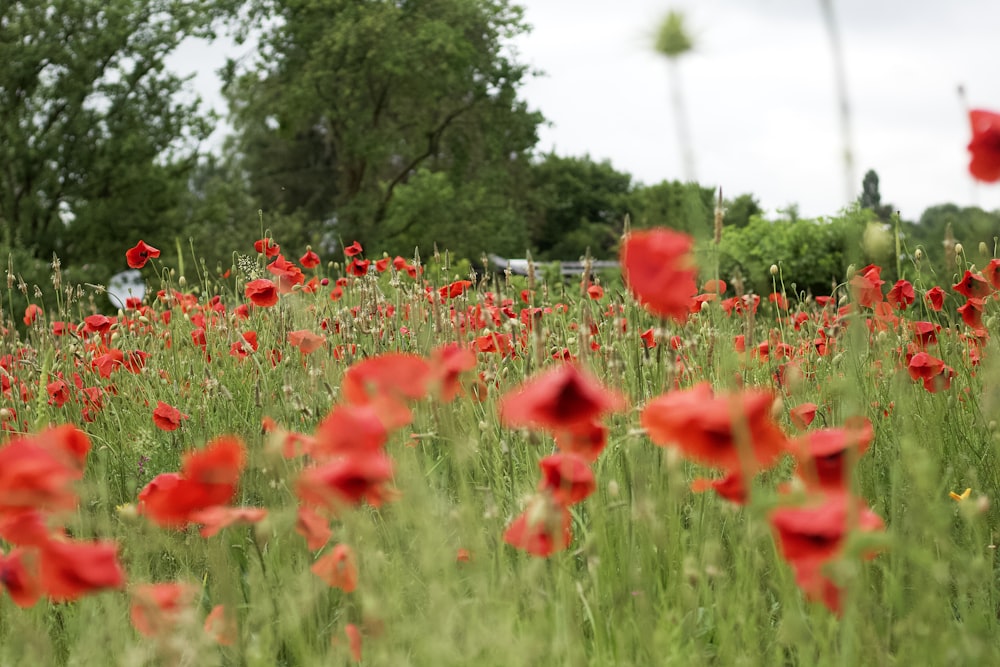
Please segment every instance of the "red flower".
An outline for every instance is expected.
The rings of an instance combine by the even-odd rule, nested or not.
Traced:
[[[52,382],[48,383],[46,387],[49,398],[48,403],[57,407],[62,407],[70,398],[68,385],[63,380],[59,379]]]
[[[299,267],[285,259],[282,255],[278,255],[273,262],[266,267],[267,271],[276,276],[278,280],[278,289],[281,294],[285,294],[291,292],[296,285],[301,285],[304,281],[305,277]]]
[[[356,258],[349,262],[345,268],[346,272],[350,275],[357,276],[365,276],[368,274],[371,261],[366,259],[362,260]]]
[[[271,239],[269,238],[264,238],[254,242],[254,248],[256,252],[265,254],[265,257],[269,259],[278,255],[280,251],[280,246]]]
[[[857,461],[867,450],[874,437],[872,424],[865,418],[849,422],[840,428],[825,428],[812,431],[793,442],[790,447],[796,458],[799,473],[808,486],[841,492],[849,490],[850,471]]]
[[[124,584],[125,576],[117,558],[118,545],[114,542],[87,542],[55,539],[48,542],[41,550],[39,571],[43,589],[52,600],[59,601],[75,600],[85,595],[102,589],[119,588]]]
[[[961,294],[969,299],[981,299],[987,297],[992,293],[993,289],[991,285],[986,279],[979,275],[966,270],[962,278],[957,284],[953,285],[953,290]]]
[[[180,427],[181,419],[189,419],[189,415],[182,413],[176,408],[162,401],[158,401],[157,407],[153,410],[153,420],[156,426],[162,430],[167,431],[173,431]]]
[[[596,482],[588,461],[581,457],[571,453],[557,453],[544,458],[538,463],[544,475],[539,485],[539,491],[548,491],[556,502],[567,506],[580,502],[590,495],[596,489]]]
[[[993,258],[983,269],[983,275],[994,289],[1000,290],[1000,258]]]
[[[270,307],[275,305],[278,301],[278,289],[273,282],[267,279],[257,279],[246,284],[245,289],[245,294],[248,299],[256,305],[260,307]]]
[[[353,552],[347,544],[338,544],[330,551],[315,562],[310,569],[313,573],[330,586],[342,589],[346,593],[351,593],[356,589],[358,576],[356,561]]]
[[[887,294],[886,300],[892,305],[900,310],[906,310],[907,307],[915,301],[915,292],[911,283],[902,279],[897,281]]]
[[[381,451],[388,438],[388,432],[375,406],[346,404],[334,407],[324,420],[316,427],[315,436],[308,448],[309,455],[318,460],[325,460],[338,456],[349,456],[357,454],[368,454]]]
[[[319,349],[325,344],[326,340],[324,336],[318,335],[308,330],[296,330],[289,333],[288,338],[289,344],[298,348],[302,354],[307,355]]]
[[[142,269],[150,258],[156,258],[160,256],[160,250],[146,244],[144,241],[140,240],[137,245],[126,252],[126,258],[128,266],[133,269]]]
[[[693,242],[690,236],[665,229],[654,229],[631,233],[624,241],[621,251],[621,261],[623,277],[630,290],[645,307],[655,314],[683,321],[688,317],[690,300],[697,293],[696,277],[697,269],[691,251]]]
[[[15,549],[5,556],[0,550],[0,582],[7,591],[14,603],[21,608],[27,608],[36,604],[42,593],[42,586],[39,576],[36,552],[29,552],[22,549]]]
[[[318,550],[326,544],[333,535],[328,521],[311,508],[306,506],[300,506],[297,513],[297,520],[295,526],[295,531],[306,539],[307,547],[311,550]]]
[[[941,287],[935,286],[926,292],[925,297],[933,310],[939,312],[942,308],[945,294]]]
[[[586,290],[589,297],[593,300],[600,300],[604,295],[604,289],[600,285],[592,284]]]
[[[881,267],[874,265],[868,265],[859,271],[850,281],[850,285],[855,298],[859,306],[864,307],[872,307],[876,304],[882,301],[882,297],[881,286],[885,283],[880,278]]]
[[[442,299],[452,299],[457,297],[464,293],[466,289],[473,285],[471,280],[459,280],[440,288],[438,291]]]
[[[568,547],[572,539],[571,526],[571,517],[568,507],[555,501],[549,494],[539,493],[532,500],[523,513],[514,520],[504,533],[503,540],[514,547],[540,557],[547,557]]]
[[[235,617],[226,610],[225,606],[220,604],[215,606],[206,617],[204,625],[204,631],[220,645],[227,646],[232,645],[238,640],[238,631]]]
[[[577,455],[590,462],[596,461],[600,454],[606,446],[608,434],[608,428],[596,420],[591,422],[581,422],[573,425],[569,428],[553,432],[556,445],[560,451]]]
[[[968,298],[965,304],[956,309],[961,316],[964,323],[971,328],[975,330],[984,330],[984,325],[982,318],[982,314],[984,306],[983,298]]]
[[[597,380],[572,363],[562,363],[529,379],[517,389],[507,393],[500,401],[500,420],[508,427],[545,428],[554,431],[564,431],[591,424],[605,414],[622,410],[625,406],[625,398],[619,394],[604,388]]]
[[[345,399],[353,404],[366,404],[376,397],[418,399],[426,396],[431,375],[431,370],[426,360],[416,355],[404,353],[386,353],[357,363],[347,370],[342,380],[341,390]]]
[[[32,303],[27,306],[24,313],[23,320],[24,324],[30,326],[43,314],[42,308],[36,304]]]
[[[246,453],[244,443],[237,436],[221,436],[210,441],[203,449],[190,451],[184,454],[181,473],[187,479],[204,484],[225,485],[236,485],[245,464]]]
[[[323,464],[305,468],[300,475],[296,484],[296,493],[303,502],[312,506],[325,508],[334,511],[343,504],[359,504],[364,498],[371,506],[378,507],[391,496],[387,487],[392,478],[392,463],[388,456],[380,451],[337,458]]]
[[[352,657],[357,662],[361,662],[362,658],[362,636],[358,627],[352,623],[348,623],[345,627],[345,633],[348,637],[349,647]]]
[[[144,584],[135,586],[131,591],[132,601],[130,616],[133,625],[140,634],[149,637],[162,637],[171,633],[176,627],[183,612],[190,607],[197,593],[197,589],[193,584],[174,582],[172,583]]]
[[[351,245],[344,248],[344,255],[348,257],[354,257],[362,253],[363,251],[362,247],[358,241],[354,241]]]
[[[12,441],[0,449],[0,512],[32,508],[44,510],[74,509],[77,504],[77,496],[71,487],[72,483],[81,477],[81,472],[68,463],[65,457],[31,439],[21,438]]]
[[[469,348],[454,342],[437,346],[431,353],[430,365],[432,380],[432,384],[436,386],[438,396],[441,401],[448,402],[454,399],[459,393],[461,389],[459,378],[463,372],[473,370],[476,366],[476,356]]]
[[[954,375],[954,370],[950,367],[945,365],[943,361],[924,352],[920,352],[912,356],[908,364],[908,372],[913,380],[921,380],[926,390],[935,393],[940,389],[950,389],[951,379]]]
[[[818,407],[815,403],[803,403],[794,407],[790,411],[790,418],[793,424],[800,430],[805,430],[811,424],[815,417]]]
[[[1000,181],[1000,114],[978,109],[969,111],[969,117],[973,135],[968,148],[972,155],[969,167],[969,171],[975,179],[986,182],[995,182]]]
[[[207,538],[214,536],[226,527],[238,524],[251,524],[261,522],[267,515],[267,510],[262,508],[220,506],[210,507],[192,512],[189,518],[191,522],[203,525],[200,533],[202,537]]]
[[[740,472],[728,472],[720,479],[697,478],[690,484],[691,492],[700,493],[711,490],[724,499],[738,505],[745,505],[749,496],[744,477]]]
[[[310,247],[303,256],[299,258],[299,263],[305,268],[309,269],[314,268],[322,262],[319,257]]]
[[[715,395],[708,383],[702,383],[689,390],[670,392],[652,400],[642,411],[640,421],[653,442],[662,446],[675,445],[689,458],[709,466],[750,474],[761,468],[771,466],[786,449],[787,438],[770,416],[775,397],[771,392],[748,390],[735,394]],[[743,424],[733,424],[737,419]]]

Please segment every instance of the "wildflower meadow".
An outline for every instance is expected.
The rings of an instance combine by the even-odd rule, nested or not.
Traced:
[[[435,256],[388,257],[352,242],[335,258],[281,245],[280,231],[264,229],[255,246],[234,248],[233,266],[217,272],[138,239],[121,263],[142,272],[149,289],[113,314],[100,285],[67,285],[55,261],[49,286],[29,286],[8,268],[0,352],[0,584],[0,665],[248,665],[1000,665],[996,495],[1000,485],[1000,355],[996,340],[1000,278],[997,248],[955,249],[945,259],[954,273],[932,272],[924,249],[905,249],[898,281],[886,285],[879,265],[853,266],[829,295],[796,292],[776,256],[770,294],[754,294],[715,268],[712,244],[666,228],[627,230],[620,244],[621,272],[546,279],[538,266],[524,278]],[[974,110],[971,172],[982,181],[1000,180],[1000,116]],[[12,313],[16,295],[31,302]]]

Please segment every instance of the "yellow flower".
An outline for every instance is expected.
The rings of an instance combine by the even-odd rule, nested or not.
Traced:
[[[952,491],[949,492],[949,497],[958,502],[964,501],[970,497],[971,492],[971,488],[966,488],[960,495]]]

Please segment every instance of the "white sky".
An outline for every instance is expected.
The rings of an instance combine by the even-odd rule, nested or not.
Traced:
[[[652,42],[660,19],[671,9],[684,11],[697,48],[679,64],[699,179],[705,185],[722,185],[727,196],[753,192],[768,212],[798,202],[802,216],[833,215],[845,204],[845,186],[832,56],[818,0],[520,0],[533,31],[514,44],[520,60],[545,73],[524,85],[522,96],[551,123],[541,129],[539,150],[608,160],[646,184],[684,178],[669,98],[667,62],[653,51]],[[963,83],[971,107],[1000,108],[1000,0],[834,0],[844,48],[851,106],[857,195],[864,172],[873,167],[879,174],[883,202],[898,207],[906,219],[915,219],[930,205],[948,202],[1000,210],[1000,185],[975,185],[967,173],[968,119],[955,89]],[[171,62],[180,72],[197,72],[195,87],[207,102],[223,110],[214,73],[226,58],[222,50],[193,45]]]

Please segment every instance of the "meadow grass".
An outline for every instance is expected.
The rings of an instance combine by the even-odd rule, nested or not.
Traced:
[[[793,296],[788,312],[763,299],[756,312],[726,313],[716,298],[681,325],[652,317],[613,279],[596,300],[575,284],[493,275],[456,275],[444,260],[430,261],[416,281],[401,270],[346,277],[343,262],[306,270],[306,278],[346,279],[341,299],[329,298],[335,283],[285,293],[273,308],[250,307],[246,320],[235,314],[246,281],[266,274],[262,255],[223,275],[186,275],[155,261],[145,269],[152,292],[142,308],[120,311],[106,337],[74,332],[85,317],[103,309],[104,295],[90,288],[61,290],[59,303],[24,329],[9,323],[2,339],[3,425],[8,439],[56,424],[75,423],[92,441],[77,511],[58,517],[72,537],[116,540],[128,583],[65,604],[43,600],[24,610],[0,594],[0,665],[112,664],[275,665],[354,664],[345,627],[360,628],[364,665],[1000,665],[996,547],[998,464],[997,404],[1000,399],[1000,357],[991,336],[970,360],[970,331],[954,313],[959,302],[952,292],[940,313],[927,307],[922,284],[909,310],[837,312],[850,300],[845,286],[826,307]],[[652,443],[639,426],[639,411],[654,397],[704,381],[723,392],[763,387],[777,394],[776,419],[794,436],[788,410],[807,401],[819,406],[813,428],[842,425],[852,415],[870,418],[876,437],[854,471],[852,487],[886,523],[885,535],[853,537],[829,574],[845,590],[841,615],[805,599],[778,548],[768,520],[793,467],[788,459],[755,480],[746,507],[689,488],[694,478],[713,474]],[[331,543],[348,544],[357,558],[358,586],[350,593],[329,586],[309,570],[318,557],[295,530],[300,459],[282,457],[277,436],[261,429],[264,417],[291,431],[309,433],[342,398],[343,373],[356,361],[392,351],[426,355],[446,341],[481,350],[478,338],[511,333],[511,353],[480,351],[461,395],[450,403],[427,397],[412,404],[413,423],[391,433],[388,447],[399,497],[376,508],[364,503],[337,513]],[[568,355],[629,399],[629,409],[610,417],[608,445],[594,465],[597,492],[571,509],[573,541],[546,559],[506,545],[503,533],[537,489],[539,460],[555,450],[544,432],[507,428],[498,417],[499,398]],[[162,529],[137,511],[138,494],[157,474],[179,470],[183,454],[227,433],[244,440],[249,456],[233,504],[267,508],[268,518],[202,539],[196,528]],[[135,585],[171,581],[190,582],[198,593],[163,636],[137,634],[129,618]],[[942,325],[930,350],[955,371],[949,387],[930,391],[906,372],[911,320]],[[220,646],[201,628],[206,615],[218,603],[232,611],[238,627],[234,643]],[[139,373],[118,367],[102,378],[91,360],[109,348],[149,354]],[[175,432],[157,429],[151,414],[160,400],[189,415]],[[288,342],[288,334],[299,329],[325,335],[325,345],[306,356]],[[229,353],[244,331],[256,331],[259,348],[242,359]],[[57,408],[45,387],[62,374],[71,398]],[[462,294],[443,300],[437,290],[461,278],[474,281]],[[997,303],[988,299],[984,327],[994,332]],[[53,322],[69,322],[74,334],[53,335]],[[822,328],[828,335],[825,355],[814,344]],[[204,351],[191,338],[197,328],[205,330]],[[650,348],[639,335],[650,328],[657,344]],[[972,488],[965,501],[948,496]]]

